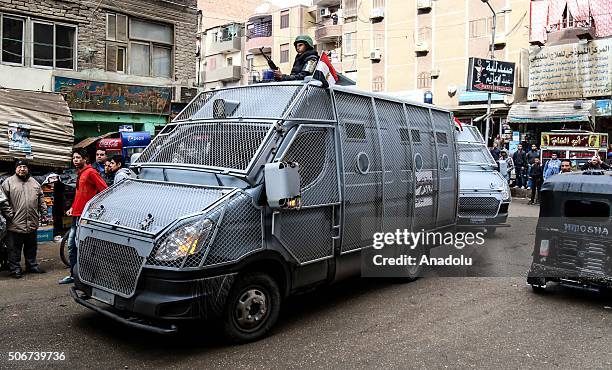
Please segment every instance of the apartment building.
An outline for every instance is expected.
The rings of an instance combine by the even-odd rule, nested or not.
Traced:
[[[0,86],[28,90],[61,92],[65,97],[73,116],[76,140],[117,130],[120,125],[132,125],[135,130],[146,130],[153,133],[168,122],[173,111],[180,109],[181,103],[190,99],[196,68],[194,55],[197,20],[196,0],[153,0],[145,2],[133,0],[116,1],[112,0],[88,1],[64,0],[0,0],[1,43]]]

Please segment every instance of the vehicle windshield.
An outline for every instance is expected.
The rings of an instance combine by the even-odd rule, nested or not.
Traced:
[[[459,159],[460,163],[481,164],[489,166],[496,166],[497,164],[488,150],[484,145],[459,142],[457,145],[459,149]]]
[[[161,168],[151,168],[144,167],[140,169],[137,177],[140,179],[158,181],[198,185],[220,186],[227,187],[235,187],[245,189],[250,186],[248,182],[235,176],[185,169]]]
[[[245,172],[269,133],[272,129],[272,123],[266,122],[220,121],[207,121],[203,122],[187,122],[168,125],[143,152],[136,162],[141,164],[148,163],[157,163],[191,165],[203,167],[211,167],[221,169],[230,169]]]

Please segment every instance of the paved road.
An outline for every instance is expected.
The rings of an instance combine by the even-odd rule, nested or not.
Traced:
[[[238,346],[224,345],[206,327],[173,337],[158,336],[126,328],[78,306],[69,298],[66,288],[55,284],[66,273],[57,260],[54,243],[41,247],[42,265],[50,271],[42,276],[28,276],[18,282],[0,274],[0,368],[38,367],[40,362],[8,363],[6,359],[8,351],[65,351],[65,362],[44,363],[48,366],[91,368],[269,368],[319,367],[364,368],[382,367],[405,368],[612,368],[612,302],[595,294],[558,288],[550,295],[534,295],[523,279],[530,261],[537,209],[518,199],[511,207],[511,218],[512,228],[502,229],[489,242],[489,253],[477,252],[481,267],[469,272],[478,277],[439,277],[435,270],[427,277],[407,285],[376,279],[357,279],[294,298],[285,303],[281,319],[270,337],[255,343]]]

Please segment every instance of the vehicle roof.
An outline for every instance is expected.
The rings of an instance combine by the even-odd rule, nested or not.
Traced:
[[[604,194],[608,195],[612,194],[612,171],[583,171],[581,172],[563,173],[550,177],[542,186],[542,191],[566,192],[592,194]]]

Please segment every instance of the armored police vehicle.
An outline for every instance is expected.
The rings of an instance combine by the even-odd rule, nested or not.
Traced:
[[[507,182],[497,169],[497,165],[489,151],[478,129],[471,125],[464,125],[462,131],[457,132],[457,144],[459,160],[459,196],[458,221],[459,225],[483,227],[491,234],[495,232],[496,228],[505,224],[508,216],[509,205],[511,201],[510,190]]]
[[[408,220],[401,227],[411,230],[431,230],[455,226],[457,209],[457,160],[450,112],[427,105],[410,103],[345,87],[322,88],[312,83],[279,83],[223,89],[200,94],[154,139],[131,168],[138,174],[92,198],[82,216],[78,231],[78,277],[71,293],[78,303],[128,325],[160,333],[175,333],[185,320],[214,319],[229,338],[240,343],[262,337],[276,321],[283,297],[361,273],[361,251],[372,246],[373,236],[393,220]]]

